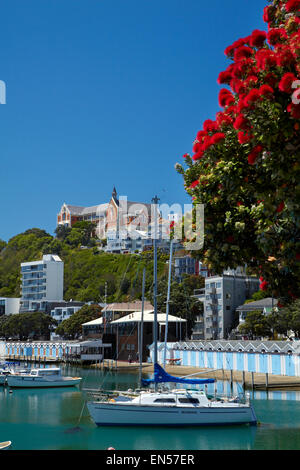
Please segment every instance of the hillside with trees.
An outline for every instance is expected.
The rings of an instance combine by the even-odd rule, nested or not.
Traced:
[[[20,263],[42,259],[43,254],[58,254],[64,262],[64,299],[69,300],[103,302],[107,292],[107,302],[124,301],[136,298],[141,298],[142,292],[142,276],[143,268],[146,267],[146,290],[151,291],[153,283],[153,255],[152,251],[140,254],[110,254],[98,249],[99,240],[92,237],[92,227],[85,223],[70,229],[63,230],[59,229],[54,237],[43,230],[36,228],[30,229],[11,238],[7,243],[3,243],[0,255],[0,296],[20,297]],[[167,279],[168,266],[167,264],[168,256],[158,253],[158,279]]]

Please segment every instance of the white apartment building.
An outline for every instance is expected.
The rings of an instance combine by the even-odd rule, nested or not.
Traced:
[[[20,303],[20,298],[12,298],[0,297],[0,316],[5,315],[17,314],[19,313]]]
[[[237,308],[244,303],[246,299],[251,297],[254,293],[258,291],[260,282],[257,278],[247,276],[241,273],[237,274],[231,270],[231,274],[224,272],[223,276],[214,276],[206,278],[205,283],[204,316],[204,339],[226,339],[232,328],[235,313]]]
[[[82,308],[82,305],[78,306],[70,306],[68,306],[67,302],[65,306],[57,306],[51,310],[51,314],[52,318],[56,320],[59,325],[62,321],[69,319],[71,316]]]
[[[63,300],[63,294],[64,264],[58,255],[47,254],[49,255],[44,255],[42,261],[36,261],[21,263],[21,287],[22,291],[21,300],[20,312],[25,312],[35,311],[39,309],[44,310],[44,305],[50,301],[55,302]]]

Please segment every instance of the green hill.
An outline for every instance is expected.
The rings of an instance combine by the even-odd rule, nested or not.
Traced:
[[[128,255],[116,254],[109,254],[99,250],[93,237],[86,240],[86,231],[81,227],[66,231],[62,236],[60,232],[60,238],[52,236],[43,230],[36,228],[30,229],[11,238],[7,244],[0,243],[0,296],[20,297],[20,263],[42,259],[43,254],[58,254],[64,262],[64,299],[68,300],[104,302],[105,288],[106,283],[107,302],[124,301],[141,297],[142,274],[144,266],[146,270],[146,290],[151,298],[153,279],[153,256],[152,252]],[[158,260],[158,280],[167,279],[167,257],[159,253]],[[87,243],[87,248],[80,248],[83,240]]]

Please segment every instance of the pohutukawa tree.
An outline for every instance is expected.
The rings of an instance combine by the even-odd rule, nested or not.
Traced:
[[[283,303],[300,296],[300,274],[299,270],[300,250],[299,224],[300,220],[299,204],[300,148],[299,130],[300,104],[300,0],[275,0],[264,9],[263,17],[268,26],[265,31],[254,30],[251,35],[236,41],[224,51],[230,62],[226,70],[219,73],[218,82],[221,86],[219,97],[220,110],[214,120],[207,119],[197,134],[193,146],[193,154],[184,154],[185,166],[177,164],[177,171],[183,175],[186,190],[195,204],[205,204],[205,240],[203,249],[196,254],[210,268],[220,273],[226,268],[246,265],[261,278],[261,289],[270,289]]]

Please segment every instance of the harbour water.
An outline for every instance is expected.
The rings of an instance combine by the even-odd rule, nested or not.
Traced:
[[[64,375],[82,376],[83,380],[80,386],[63,389],[13,389],[11,394],[7,387],[0,387],[0,441],[12,440],[12,450],[104,450],[110,447],[120,450],[284,450],[300,450],[300,392],[250,392],[259,422],[257,427],[243,426],[191,428],[131,428],[121,427],[103,428],[95,426],[88,413],[85,403],[86,396],[83,388],[123,389],[134,388],[138,385],[138,374],[121,372],[106,373],[90,368],[63,366]],[[218,382],[218,392],[226,391],[230,384]],[[212,394],[215,390],[207,390]]]

